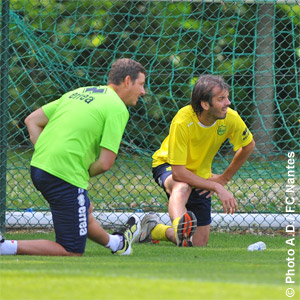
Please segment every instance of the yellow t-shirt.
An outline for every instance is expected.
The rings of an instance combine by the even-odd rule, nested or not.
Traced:
[[[179,110],[172,121],[169,134],[165,139],[159,149],[153,155],[153,168],[165,163],[173,165],[185,165],[186,168],[199,176],[206,179],[211,177],[211,167],[213,159],[224,142],[228,138],[233,147],[234,151],[249,144],[252,140],[253,136],[237,112],[229,108],[225,119],[218,120],[210,127],[205,126],[200,123],[190,104]]]

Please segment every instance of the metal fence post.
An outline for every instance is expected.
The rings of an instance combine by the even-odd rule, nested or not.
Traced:
[[[7,162],[7,151],[8,147],[7,143],[8,131],[7,125],[8,121],[8,78],[9,56],[9,8],[10,0],[2,0],[2,17],[1,34],[2,38],[1,45],[1,73],[0,102],[0,228],[2,232],[5,232],[6,199],[6,184]]]

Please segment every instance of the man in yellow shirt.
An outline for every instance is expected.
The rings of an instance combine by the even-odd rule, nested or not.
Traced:
[[[215,192],[222,203],[224,212],[233,214],[238,208],[237,201],[231,193],[224,187],[249,157],[254,148],[255,144],[251,133],[237,112],[229,108],[231,103],[229,99],[229,86],[221,77],[212,75],[202,75],[197,81],[193,90],[191,104],[180,109],[173,119],[170,128],[169,134],[163,142],[160,148],[153,154],[153,176],[155,180],[165,191],[169,200],[168,210],[173,227],[160,224],[158,217],[153,214],[146,215],[141,223],[142,227],[138,242],[148,242],[151,238],[155,240],[168,240],[180,246],[205,246],[209,240],[211,217],[211,196]],[[211,173],[211,167],[213,159],[227,138],[236,152],[231,163],[222,174],[216,175]]]

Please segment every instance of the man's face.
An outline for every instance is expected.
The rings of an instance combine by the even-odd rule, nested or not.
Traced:
[[[208,111],[209,115],[216,120],[225,118],[227,113],[227,110],[231,103],[228,97],[230,93],[226,90],[222,90],[218,87],[215,87],[213,91],[214,95],[212,98],[212,105]]]
[[[145,95],[145,91],[144,87],[145,81],[145,74],[141,73],[139,73],[138,77],[133,84],[130,78],[130,82],[128,88],[127,95],[125,103],[128,106],[134,106],[136,105],[139,98],[141,96]]]

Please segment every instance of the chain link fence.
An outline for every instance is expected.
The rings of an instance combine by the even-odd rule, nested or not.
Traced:
[[[147,71],[146,94],[134,108],[130,108],[130,118],[116,163],[110,171],[90,180],[89,195],[94,205],[97,218],[106,227],[122,224],[129,214],[135,213],[142,218],[145,212],[153,211],[158,213],[163,222],[168,223],[167,200],[163,192],[152,179],[151,166],[151,157],[167,134],[171,119],[179,109],[189,103],[193,85],[200,74],[207,73],[222,75],[231,86],[232,108],[238,111],[255,136],[256,150],[249,160],[228,184],[228,188],[235,196],[239,203],[239,213],[229,216],[223,214],[221,202],[216,198],[212,199],[213,227],[219,229],[254,229],[271,230],[283,228],[290,224],[299,229],[299,174],[300,136],[299,130],[300,104],[299,70],[300,66],[300,1],[177,1],[49,0],[3,0],[1,19],[1,104],[0,119],[1,141],[1,195],[0,202],[2,227],[52,227],[52,220],[48,205],[32,185],[29,173],[29,166],[33,150],[23,120],[31,112],[44,104],[57,99],[64,93],[81,86],[106,84],[108,71],[115,58],[128,57],[143,63]],[[229,143],[225,143],[214,160],[213,173],[220,173],[227,167],[233,156],[232,148]]]

